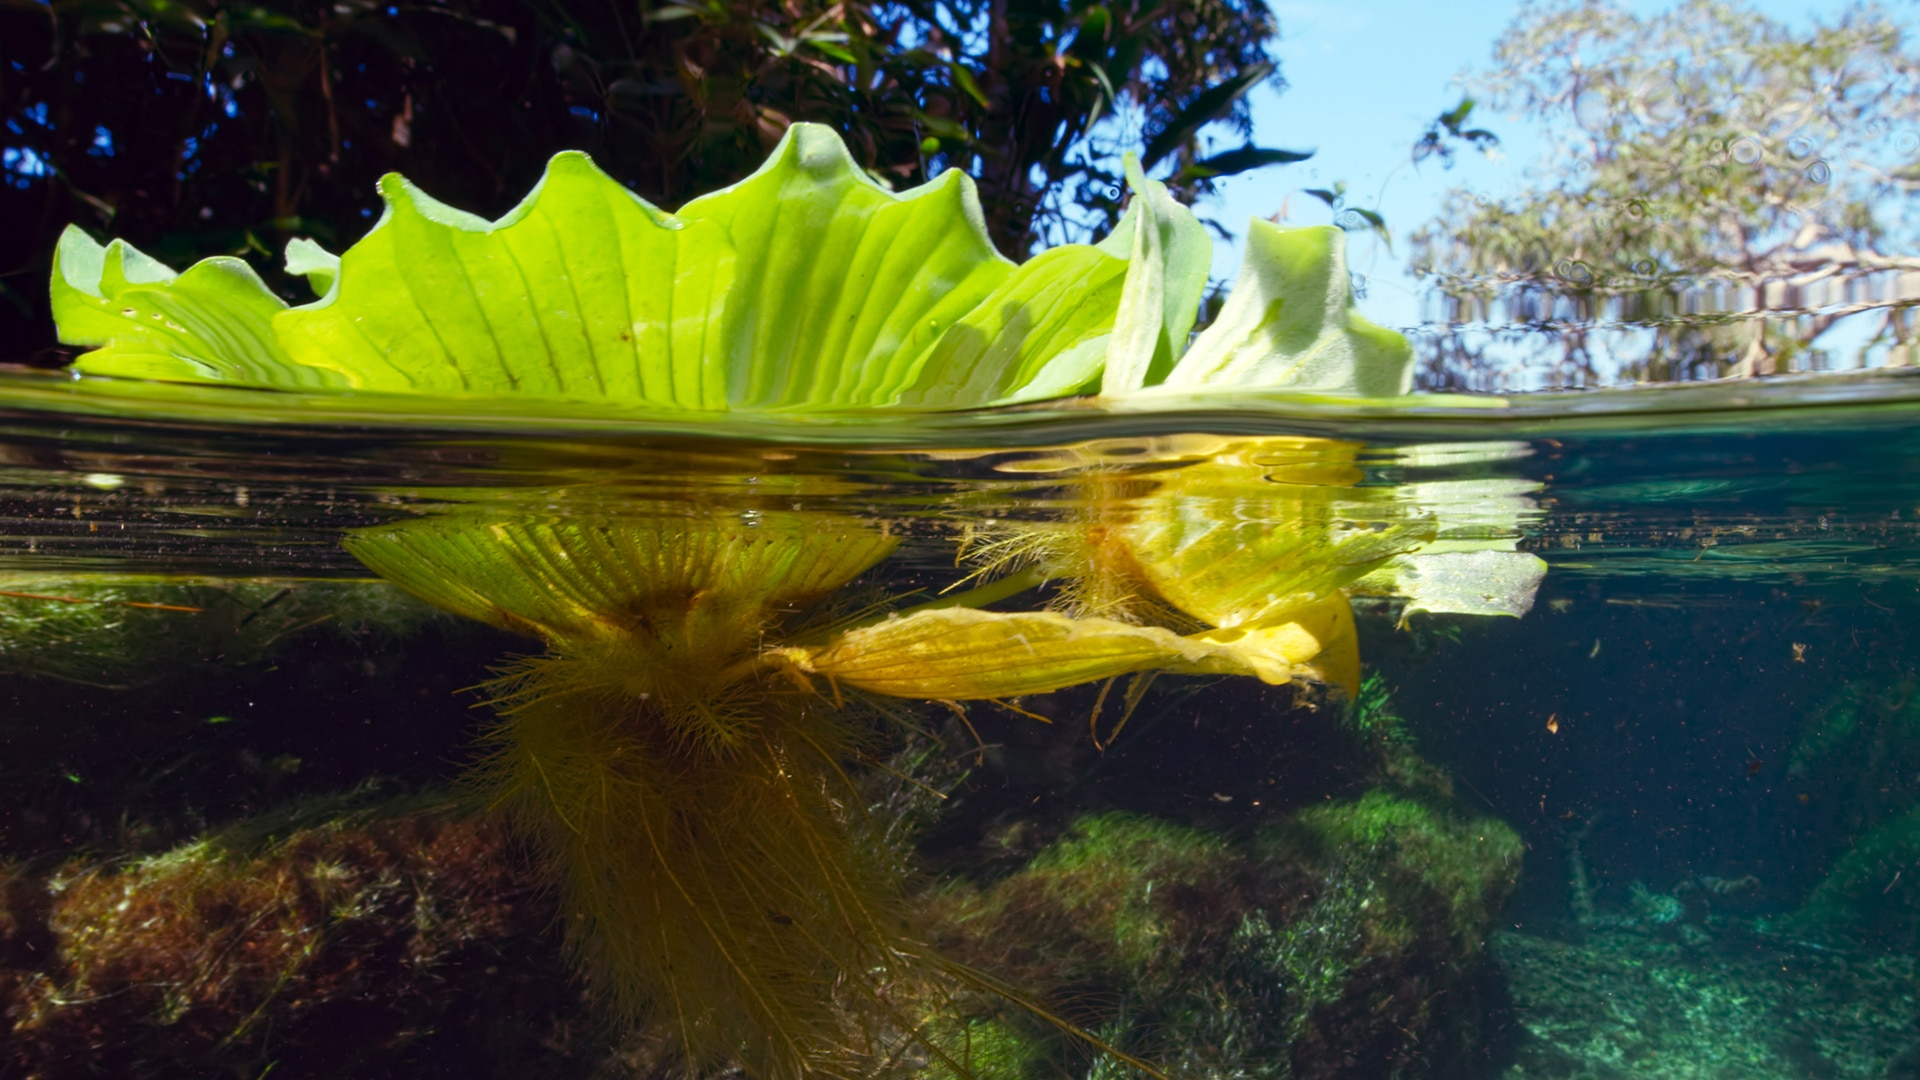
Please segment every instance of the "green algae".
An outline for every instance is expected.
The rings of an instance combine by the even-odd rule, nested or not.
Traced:
[[[1859,839],[1838,860],[1790,921],[1793,925],[1813,930],[1847,933],[1871,932],[1879,941],[1904,943],[1909,948],[1920,944],[1920,806],[1878,826]]]
[[[1509,828],[1385,791],[1372,791],[1355,800],[1328,804],[1246,830],[1205,829],[1129,812],[1082,815],[1023,868],[985,887],[951,886],[932,901],[954,955],[1040,992],[1043,1003],[1127,1050],[1161,1061],[1172,1075],[1209,1077],[1289,1077],[1317,1074],[1311,1062],[1360,1058],[1390,1069],[1435,1060],[1433,1054],[1462,1048],[1464,1021],[1450,1009],[1472,998],[1471,980],[1493,917],[1518,876],[1520,843]],[[996,1014],[982,1018],[983,1061],[1035,1074],[1035,1061],[1071,1075],[1095,1076],[1102,1068],[1030,1018]]]
[[[1361,858],[1433,893],[1464,944],[1472,942],[1475,931],[1484,929],[1497,912],[1497,902],[1517,880],[1523,849],[1519,836],[1503,823],[1490,819],[1460,817],[1427,804],[1381,791],[1371,791],[1356,801],[1315,808],[1301,815],[1301,824],[1314,833],[1319,842],[1349,858]]]

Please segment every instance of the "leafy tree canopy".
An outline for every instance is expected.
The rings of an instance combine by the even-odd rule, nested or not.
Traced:
[[[1544,125],[1548,149],[1531,187],[1510,198],[1453,190],[1442,216],[1413,236],[1413,263],[1430,280],[1455,324],[1503,316],[1515,329],[1506,341],[1456,332],[1429,340],[1422,360],[1428,383],[1450,386],[1708,377],[1819,365],[1813,344],[1844,318],[1875,319],[1871,338],[1896,361],[1913,355],[1920,282],[1920,254],[1920,46],[1904,24],[1873,4],[1858,4],[1799,29],[1727,0],[1691,0],[1643,17],[1604,0],[1565,0],[1526,9],[1496,44],[1495,65],[1472,89],[1495,108],[1526,114]]]
[[[1216,177],[1305,156],[1250,145],[1247,92],[1278,77],[1266,51],[1278,28],[1265,0],[1135,0],[1110,6],[1082,0],[638,0],[257,0],[0,0],[0,220],[26,224],[0,236],[0,356],[18,357],[51,342],[41,287],[60,227],[71,221],[124,237],[174,264],[217,253],[269,252],[294,235],[342,246],[367,230],[379,211],[375,179],[400,170],[448,202],[491,215],[509,208],[558,149],[586,149],[611,176],[667,208],[747,176],[794,121],[815,120],[839,130],[864,169],[899,188],[956,167],[975,175],[990,236],[1003,253],[1021,257],[1042,240],[1077,239],[1117,222],[1124,186],[1120,152],[1131,149],[1184,200],[1205,194]],[[1232,148],[1213,154],[1204,133],[1230,132]]]

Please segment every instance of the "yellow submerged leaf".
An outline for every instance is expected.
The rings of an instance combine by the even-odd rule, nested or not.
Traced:
[[[371,569],[428,602],[470,618],[558,643],[639,636],[719,662],[742,647],[750,647],[770,618],[809,606],[890,554],[897,540],[860,523],[828,515],[668,512],[539,520],[517,519],[479,509],[356,531],[346,539],[346,548]]]
[[[1340,615],[1329,610],[1311,624],[1291,623],[1256,629],[1239,628],[1182,636],[1164,628],[1097,618],[1076,619],[1053,611],[1001,613],[962,608],[923,611],[842,633],[819,648],[793,647],[773,650],[769,656],[802,672],[821,675],[841,685],[895,697],[944,700],[995,698],[1042,693],[1129,673],[1155,669],[1180,673],[1253,675],[1271,684],[1283,683],[1306,671],[1305,663],[1339,635]],[[1351,639],[1350,611],[1343,626]]]
[[[1278,625],[1340,593],[1371,570],[1434,539],[1434,526],[1426,516],[1395,501],[1389,488],[1355,488],[1362,475],[1356,465],[1357,445],[1330,440],[1288,438],[1262,440],[1231,446],[1209,461],[1160,474],[1155,492],[1137,502],[1128,525],[1120,531],[1146,584],[1176,609],[1219,627]]]

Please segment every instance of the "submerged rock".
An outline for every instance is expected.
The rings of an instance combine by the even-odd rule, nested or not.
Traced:
[[[252,853],[213,839],[120,867],[69,863],[46,877],[17,868],[5,879],[0,921],[0,1074],[8,1078],[279,1076],[358,1077],[584,1075],[588,1070],[569,1049],[593,1034],[549,932],[553,914],[512,858],[497,827],[435,814],[413,814],[395,819],[304,829]]]
[[[1507,974],[1519,1035],[1503,1080],[1868,1080],[1913,1076],[1920,1057],[1920,961],[1908,955],[1852,953],[1780,937],[1744,936],[1701,947],[1629,929],[1600,929],[1578,944],[1512,932],[1495,934],[1493,948]]]
[[[1245,834],[1197,828],[1129,813],[1084,816],[1024,867],[997,881],[953,885],[932,898],[953,957],[1036,994],[1045,1009],[1181,1076],[1347,1077],[1472,1075],[1485,1067],[1484,937],[1520,870],[1520,842],[1508,827],[1377,790],[1355,800],[1318,806]],[[966,1020],[974,1056],[965,1063],[981,1076],[1088,1074],[1095,1071],[1084,1050],[1034,1014],[984,1005]]]

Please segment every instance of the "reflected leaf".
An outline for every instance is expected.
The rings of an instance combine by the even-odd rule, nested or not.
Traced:
[[[613,638],[648,641],[653,663],[721,665],[755,648],[771,620],[814,604],[884,558],[898,542],[878,529],[831,515],[697,513],[670,509],[651,515],[629,509],[615,517],[517,521],[487,510],[460,512],[358,531],[346,539],[347,549],[371,569],[420,598],[457,614],[564,646],[583,646]]]

